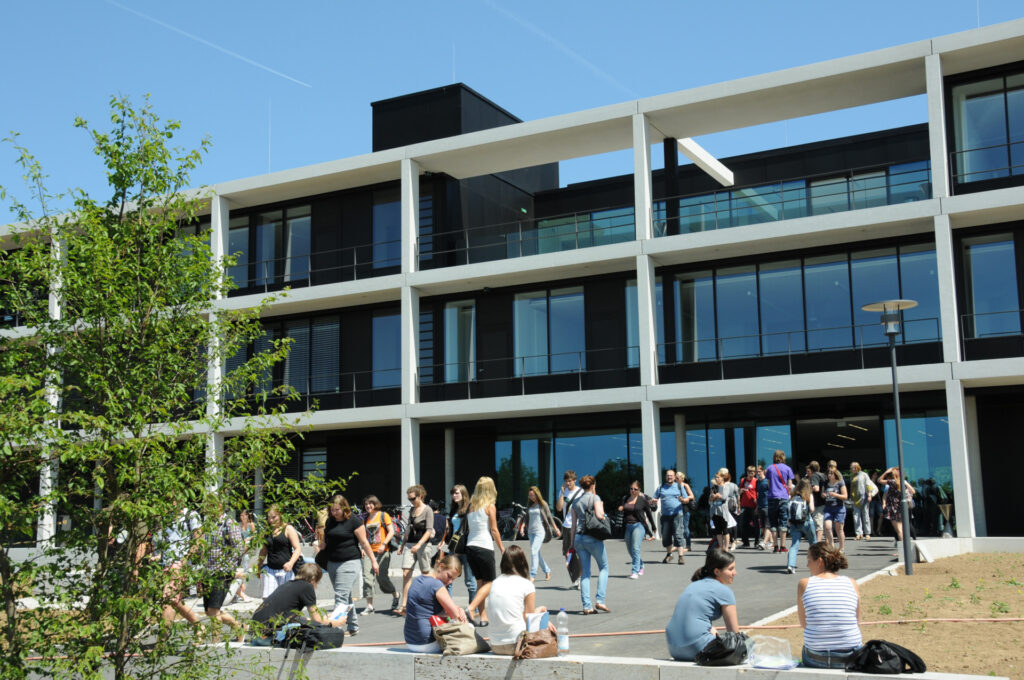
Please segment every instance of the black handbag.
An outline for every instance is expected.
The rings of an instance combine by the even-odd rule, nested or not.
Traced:
[[[740,632],[721,632],[697,654],[695,660],[697,665],[708,666],[726,666],[743,664],[747,658],[747,634]]]
[[[845,665],[845,670],[849,672],[859,672],[875,674],[926,673],[926,663],[915,653],[906,648],[894,643],[882,640],[870,640],[861,648],[853,653],[848,659]]]
[[[603,519],[597,519],[594,509],[593,501],[584,511],[584,534],[597,540],[603,541],[611,538],[612,534],[611,526],[607,513]]]
[[[326,570],[328,566],[328,557],[326,549],[317,552],[314,558],[316,564],[324,570]]]
[[[446,553],[457,555],[465,554],[468,530],[468,523],[464,514],[458,531],[454,531],[447,540],[446,545]]]
[[[292,649],[312,650],[341,648],[345,637],[344,629],[311,622],[304,622],[287,630],[280,646]]]

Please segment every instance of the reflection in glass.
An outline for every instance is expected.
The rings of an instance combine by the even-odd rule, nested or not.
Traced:
[[[774,184],[736,189],[732,191],[732,226],[738,226],[782,220],[781,199],[779,192],[780,184]]]
[[[758,312],[757,284],[754,264],[736,267],[717,269],[715,278],[718,331],[721,358],[750,357],[760,355]]]
[[[965,295],[969,309],[964,311],[973,316],[965,320],[965,334],[974,338],[1016,334],[1021,331],[1013,235],[1006,233],[964,238],[963,251]]]
[[[680,274],[674,283],[675,287],[676,312],[675,316],[677,345],[676,360],[682,362],[689,362],[713,360],[717,359],[716,346],[714,294],[712,273],[708,271]]]
[[[804,295],[805,299],[808,337],[808,349],[815,350],[845,348],[851,346],[851,305],[849,285],[849,268],[845,253],[806,258],[804,273]]]
[[[930,161],[919,161],[915,162],[893,165],[888,168],[889,178],[889,204],[895,204],[924,200],[931,198],[930,173]]]
[[[256,264],[255,286],[264,286],[272,284],[279,270],[279,263],[274,259],[279,249],[278,243],[283,215],[281,209],[269,212],[259,213],[256,217]]]
[[[542,375],[547,373],[547,297],[544,291],[516,294],[514,302],[514,349],[515,357],[514,376]]]
[[[755,456],[756,464],[766,467],[772,464],[775,450],[784,450],[788,461],[792,462],[792,434],[790,424],[786,422],[774,424],[758,424],[756,428],[756,441]]]
[[[803,351],[805,347],[804,326],[802,273],[799,259],[762,264],[759,268],[760,307],[763,349],[766,355]]]
[[[905,342],[933,341],[941,339],[941,325],[939,321],[940,312],[938,294],[936,253],[933,244],[913,244],[899,247],[900,266],[899,268],[901,289],[900,298],[916,300],[919,306],[904,311],[902,329]]]
[[[639,352],[640,348],[639,331],[639,316],[637,282],[634,278],[626,282],[625,295],[627,350],[627,367],[639,367]],[[655,279],[655,315],[658,352],[658,363],[665,363],[666,351],[664,329],[664,312],[662,282],[660,276]]]
[[[850,205],[852,209],[860,209],[887,205],[887,179],[885,170],[868,172],[860,172],[854,174],[850,183],[851,194]]]
[[[286,221],[286,246],[284,266],[284,282],[298,281],[308,279],[310,268],[310,242],[311,211],[309,205],[288,209]]]
[[[956,175],[960,182],[971,182],[1008,176],[1006,101],[1002,77],[952,87],[954,130],[956,149]]]
[[[915,506],[912,512],[912,522],[919,535],[934,536],[946,533],[955,534],[953,511],[954,494],[949,437],[948,419],[944,410],[901,413],[904,462],[907,479],[915,489]],[[898,458],[894,419],[887,417],[884,421],[885,450],[887,465],[896,466]]]
[[[398,267],[401,263],[401,207],[400,196],[398,188],[375,191],[373,195],[372,226],[373,247],[372,248],[373,268]]]
[[[445,365],[445,382],[463,382],[475,379],[475,303],[472,299],[446,303],[444,311]]]
[[[720,425],[709,425],[707,429],[707,450],[709,471],[706,480],[695,480],[698,484],[710,486],[711,478],[720,468],[727,467],[726,429]]]
[[[860,308],[864,305],[885,300],[900,298],[899,276],[895,247],[870,250],[851,253],[851,275],[853,287],[853,306],[857,345],[871,346],[884,345],[888,342],[877,312],[865,312]]]
[[[847,180],[844,176],[826,179],[814,180],[810,182],[809,188],[811,208],[811,214],[816,215],[847,211],[850,207],[847,192]]]
[[[372,388],[398,387],[401,383],[401,357],[400,316],[397,312],[391,313],[378,312],[373,316],[372,323]]]
[[[709,477],[707,432],[704,425],[692,427],[688,426],[686,432],[687,476],[690,480],[691,488],[698,497],[702,494],[707,485]]]
[[[236,264],[228,269],[228,275],[238,288],[246,288],[249,284],[249,218],[246,216],[230,218],[228,254],[236,257]]]
[[[549,299],[550,357],[550,370],[552,374],[586,370],[586,355],[584,307],[582,286],[551,290]]]

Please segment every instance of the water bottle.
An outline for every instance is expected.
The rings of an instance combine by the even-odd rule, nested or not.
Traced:
[[[559,657],[569,654],[569,638],[568,617],[563,607],[556,618],[557,645]]]

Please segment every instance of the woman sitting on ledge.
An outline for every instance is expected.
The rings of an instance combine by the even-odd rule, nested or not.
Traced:
[[[442,651],[435,639],[429,620],[431,616],[445,613],[455,621],[466,622],[465,613],[453,601],[446,587],[462,574],[462,566],[457,556],[448,555],[438,560],[432,572],[415,577],[409,588],[404,629],[404,638],[407,648],[411,651],[421,653],[436,653]]]
[[[700,651],[715,639],[717,630],[711,625],[718,617],[723,617],[726,630],[738,633],[738,618],[735,596],[730,587],[734,579],[736,571],[734,556],[729,552],[717,548],[708,553],[705,564],[694,573],[691,583],[678,598],[673,614],[666,627],[666,636],[670,654],[675,660],[692,661]]]
[[[853,579],[838,574],[839,570],[848,567],[847,559],[838,549],[823,542],[819,542],[809,547],[807,561],[811,576],[800,581],[798,585],[798,612],[800,624],[804,627],[803,665],[808,667],[842,669],[849,656],[863,645],[859,622],[860,614],[858,585]]]
[[[296,570],[295,579],[278,586],[263,602],[253,615],[252,622],[253,637],[250,643],[255,646],[270,646],[275,633],[280,626],[301,620],[301,610],[306,607],[310,619],[314,622],[335,627],[345,626],[345,621],[330,621],[317,610],[316,588],[323,575],[322,569],[314,563],[306,563]]]

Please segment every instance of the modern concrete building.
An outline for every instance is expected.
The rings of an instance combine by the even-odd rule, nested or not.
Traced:
[[[632,477],[652,491],[665,467],[684,469],[698,494],[719,466],[738,471],[782,448],[800,470],[811,459],[882,469],[896,460],[888,351],[877,314],[860,310],[865,303],[912,297],[898,341],[906,465],[919,490],[916,525],[923,536],[952,530],[959,536],[1019,534],[1001,476],[1017,456],[1014,429],[1024,411],[1024,20],[821,63],[524,123],[461,84],[375,103],[372,154],[215,185],[208,219],[215,253],[242,253],[231,274],[240,288],[220,305],[238,309],[288,285],[293,292],[269,308],[267,335],[294,338],[292,355],[274,378],[320,404],[292,471],[297,475],[324,467],[330,477],[358,470],[350,494],[373,492],[392,503],[415,481],[439,498],[456,481],[471,486],[481,473],[497,476],[503,502],[522,499],[531,483],[552,495],[566,467],[598,476],[600,493],[617,498]],[[921,124],[724,159],[711,158],[692,138],[749,126],[921,95]],[[632,148],[633,174],[559,187],[557,162]],[[652,154],[663,154],[663,168],[652,172]]]

